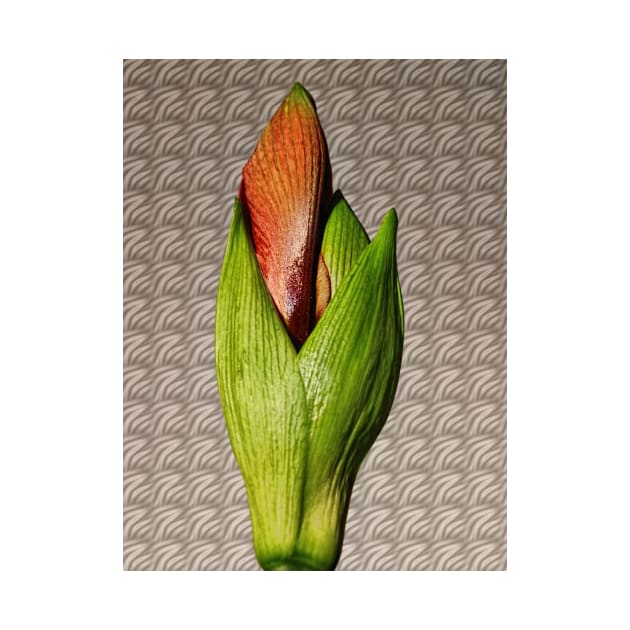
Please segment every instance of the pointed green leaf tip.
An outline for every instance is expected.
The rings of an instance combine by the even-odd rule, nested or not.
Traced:
[[[340,283],[348,274],[363,251],[369,245],[369,239],[366,232],[342,194],[338,190],[334,197],[331,211],[324,232],[322,243],[321,253],[329,273],[331,285],[331,296],[335,294]]]
[[[291,101],[295,103],[302,103],[311,107],[315,108],[315,104],[313,99],[310,94],[303,85],[299,82],[295,82],[292,87],[289,93],[287,100]]]
[[[266,289],[237,200],[217,297],[216,328],[216,354],[217,378],[230,439],[244,479],[248,495],[256,555],[263,569],[334,569],[340,553],[347,510],[354,480],[364,458],[380,431],[392,406],[401,363],[403,336],[403,312],[396,263],[396,241],[397,218],[394,209],[387,214],[372,244],[344,199],[339,195],[324,231],[322,250],[334,288],[332,300],[298,355]]]

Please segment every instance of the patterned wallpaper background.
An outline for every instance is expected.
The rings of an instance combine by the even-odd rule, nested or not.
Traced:
[[[406,312],[406,337],[399,388],[389,420],[362,467],[353,493],[339,570],[504,570],[506,563],[506,61],[496,60],[272,60],[132,60],[124,62],[124,563],[126,570],[256,570],[244,487],[228,442],[215,382],[213,338],[215,296],[232,210],[243,167],[266,123],[296,79],[302,82],[314,97],[329,146],[335,188],[340,188],[372,237],[388,208],[395,206],[400,218],[398,241],[399,270]]]

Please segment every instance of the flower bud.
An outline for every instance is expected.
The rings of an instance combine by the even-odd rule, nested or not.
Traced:
[[[240,198],[236,200],[216,302],[215,347],[217,380],[230,440],[247,489],[255,551],[259,564],[267,570],[333,570],[338,562],[352,487],[362,461],[385,423],[393,402],[401,364],[404,314],[396,263],[397,213],[390,209],[372,243],[344,198],[337,194],[328,213],[322,210],[320,201],[326,197],[327,155],[318,122],[307,134],[308,125],[288,123],[292,116],[313,115],[312,102],[302,87],[294,88],[264,133],[252,158],[245,168]],[[306,162],[312,168],[300,170]]]

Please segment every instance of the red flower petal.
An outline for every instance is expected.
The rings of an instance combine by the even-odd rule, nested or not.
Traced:
[[[260,267],[268,289],[296,345],[303,344],[314,325],[315,287],[320,216],[327,207],[332,196],[331,173],[326,142],[311,96],[300,84],[296,83],[265,129],[252,156],[243,169],[243,178],[239,194],[250,221],[254,246]]]

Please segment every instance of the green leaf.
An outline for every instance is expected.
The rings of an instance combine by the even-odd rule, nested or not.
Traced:
[[[395,211],[390,210],[373,242],[364,250],[343,281],[338,284],[337,292],[298,355],[299,365],[304,381],[311,424],[304,493],[302,522],[296,554],[310,559],[314,565],[334,567],[340,552],[347,509],[354,480],[362,461],[382,428],[393,402],[401,363],[403,336],[403,311],[396,262],[396,239],[397,219]]]
[[[294,347],[274,306],[262,277],[244,220],[241,205],[237,198],[219,285],[216,307],[215,348],[217,380],[230,440],[247,489],[256,554],[261,566],[268,569],[292,556],[299,529],[308,431],[308,422],[305,393]]]
[[[322,241],[321,253],[329,273],[331,285],[331,297],[335,294],[342,281],[350,271],[363,251],[369,245],[369,239],[364,229],[340,191],[337,191],[333,200],[332,210],[326,223]]]

